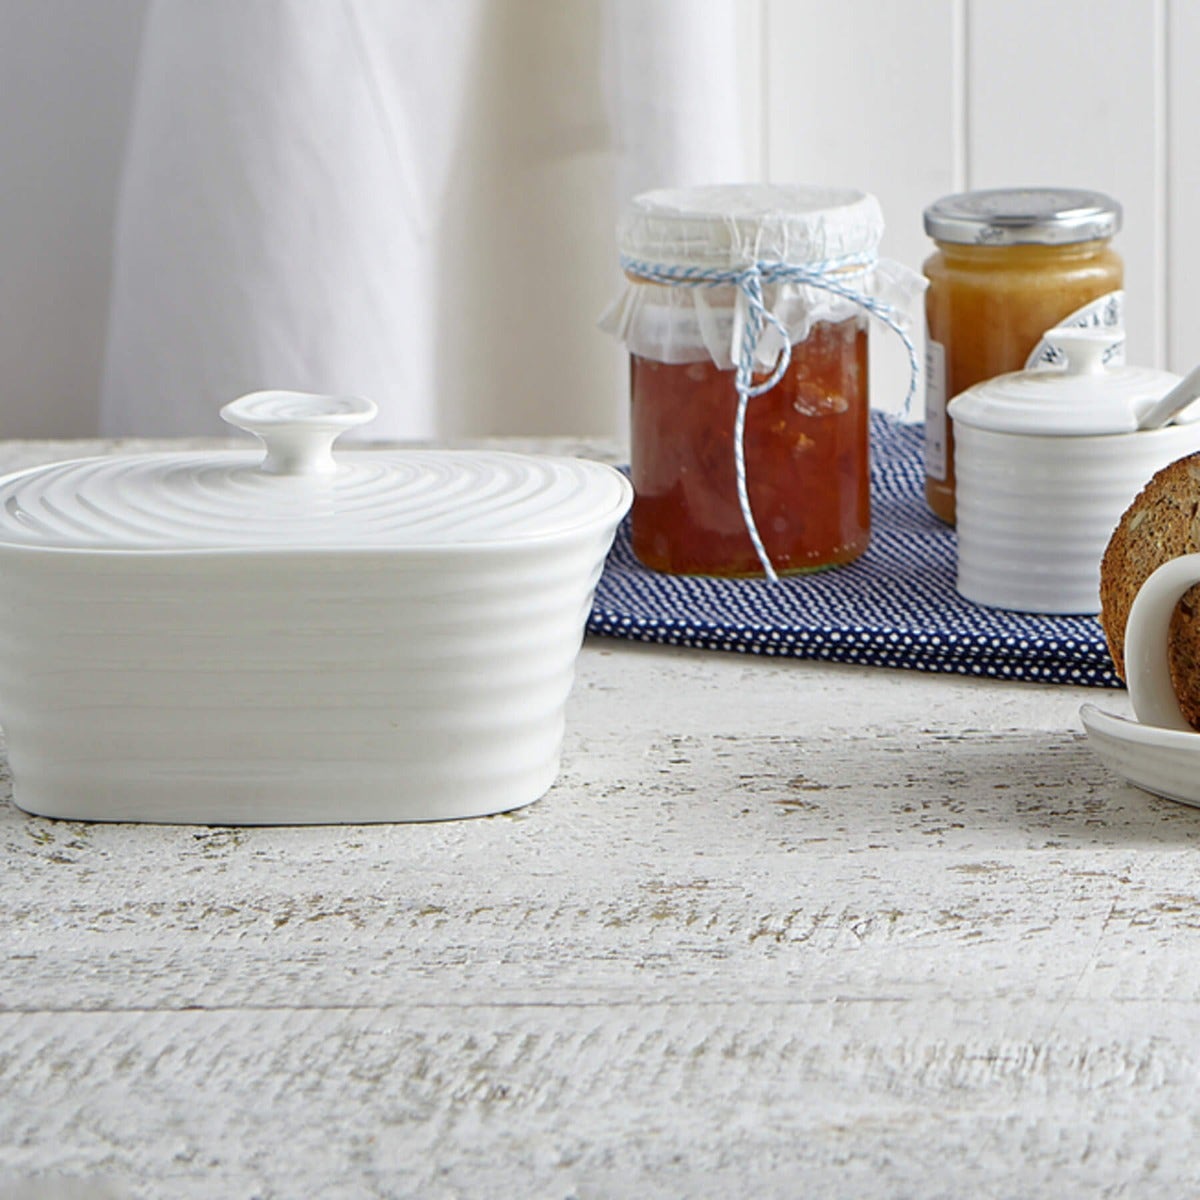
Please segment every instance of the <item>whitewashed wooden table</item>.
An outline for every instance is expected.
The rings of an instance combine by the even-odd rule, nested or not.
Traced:
[[[0,803],[0,1196],[221,1197],[999,1196],[1184,1196],[1200,1189],[1200,812],[1145,795],[1110,775],[1088,751],[1076,713],[1085,698],[1127,713],[1124,694],[655,648],[595,639],[581,654],[559,782],[540,803],[508,816],[439,825],[252,829],[85,825],[35,819]],[[2,446],[0,466],[60,457],[91,445]]]

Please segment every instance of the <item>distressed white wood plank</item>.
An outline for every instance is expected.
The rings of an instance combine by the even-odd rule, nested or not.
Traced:
[[[287,1006],[299,995],[318,1006],[382,1005],[401,987],[411,1000],[433,1003],[449,988],[466,1004],[503,994],[514,963],[539,999],[661,1001],[674,995],[732,1000],[752,985],[756,995],[823,999],[893,994],[919,1000],[952,992],[962,998],[1032,993],[1063,1000],[1075,986],[1100,929],[1133,959],[1151,948],[1169,964],[1189,955],[1200,872],[1187,861],[1200,835],[1198,814],[1129,789],[1103,771],[1074,730],[1074,689],[1018,688],[832,666],[757,661],[594,642],[586,649],[571,710],[563,777],[545,801],[510,817],[460,824],[339,830],[217,830],[87,825],[30,820],[8,807],[0,821],[0,845],[11,868],[0,880],[0,922],[13,938],[0,1004],[14,1009]],[[1169,998],[1179,980],[1161,969],[1146,976],[1140,994]],[[746,699],[713,730],[712,711],[731,693]],[[883,717],[878,734],[861,730],[863,706]]]
[[[464,1004],[505,994],[515,963],[532,998],[595,1000],[736,999],[752,984],[757,996],[823,998],[880,994],[987,996],[1026,992],[1065,998],[1105,923],[1115,944],[1184,956],[1197,936],[1190,904],[1175,912],[1180,896],[1200,891],[1200,868],[1186,864],[1200,839],[1198,814],[1127,788],[1095,762],[1075,729],[1075,689],[998,688],[981,682],[597,643],[587,645],[570,709],[563,775],[544,802],[510,816],[470,823],[365,828],[220,830],[50,823],[0,809],[0,847],[11,868],[0,877],[0,925],[11,934],[0,1008],[287,1007],[297,996],[321,1006],[384,1005],[400,986],[411,1000],[433,1003],[450,987]],[[1143,878],[1130,865],[1135,849],[1164,872]],[[730,694],[744,700],[714,728],[713,713]],[[883,716],[879,733],[862,730],[864,710]],[[1158,919],[1152,937],[1136,931],[1146,918]]]
[[[934,199],[961,187],[959,144],[961,83],[959,5],[945,0],[912,0],[900,5],[887,0],[860,0],[852,4],[831,4],[818,0],[768,0],[766,15],[769,91],[767,111],[770,168],[772,179],[859,187],[879,197],[887,227],[880,252],[918,269],[932,248],[922,228],[922,210]],[[896,339],[876,326],[872,338],[872,402],[876,407],[895,412],[904,400],[909,371],[907,355]],[[918,313],[915,335],[923,343],[923,322]],[[912,415],[921,416],[922,402],[918,391]]]
[[[1034,0],[968,0],[968,183],[974,188],[1041,185],[1090,187],[1112,194],[1124,205],[1125,225],[1116,243],[1126,263],[1128,351],[1130,361],[1163,366],[1166,325],[1164,259],[1165,167],[1161,139],[1166,118],[1161,96],[1163,0],[1132,4],[1116,0],[1062,0],[1050,5]]]
[[[937,1197],[1054,1195],[1163,1196],[1190,1194],[1200,1179],[1194,1159],[1194,1089],[1200,1066],[1190,1016],[1165,1006],[1128,1003],[1101,1013],[1078,1003],[1060,1007],[1045,1034],[1028,1036],[1049,1015],[1041,1006],[905,1005],[884,998],[859,1004],[664,1004],[636,1010],[574,1006],[445,1008],[404,1005],[372,1012],[101,1014],[66,1023],[53,1016],[0,1018],[0,1045],[15,1082],[6,1093],[4,1170],[26,1179],[51,1161],[59,1171],[107,1183],[120,1197],[195,1196],[744,1196]]]
[[[559,781],[543,801],[509,816],[439,825],[265,829],[87,825],[28,818],[0,799],[0,1182],[43,1187],[50,1173],[106,1185],[114,1196],[726,1196],[1188,1195],[1197,1190],[1192,1103],[1200,1078],[1200,812],[1149,797],[1112,777],[1086,749],[1076,712],[1084,698],[1127,712],[1123,694],[590,641],[581,655]],[[0,446],[0,469],[97,449],[94,444]],[[554,445],[607,457],[608,446]]]
[[[1200,80],[1195,67],[1200,58],[1200,7],[1185,0],[1167,0],[1167,65],[1169,126],[1169,247],[1166,265],[1169,311],[1168,344],[1170,368],[1184,373],[1200,361],[1200,306],[1197,302],[1197,279],[1200,275],[1200,215],[1197,211],[1197,198],[1200,194]]]

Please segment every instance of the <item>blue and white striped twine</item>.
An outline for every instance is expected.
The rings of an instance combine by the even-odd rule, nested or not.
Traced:
[[[905,414],[909,412],[919,376],[915,346],[901,324],[895,307],[848,285],[846,280],[862,276],[877,263],[876,255],[861,254],[800,265],[762,260],[737,269],[682,267],[656,263],[627,256],[620,257],[621,269],[641,281],[676,287],[736,286],[745,298],[746,312],[734,378],[738,399],[734,433],[735,473],[740,510],[749,536],[767,578],[773,582],[779,580],[762,541],[751,509],[746,479],[744,432],[749,401],[773,389],[785,375],[791,360],[791,341],[786,327],[765,304],[762,291],[765,284],[796,283],[827,291],[857,306],[895,332],[907,349],[910,365],[910,378],[904,404]],[[758,346],[768,323],[781,334],[782,347],[770,376],[761,384],[753,384],[754,365]]]

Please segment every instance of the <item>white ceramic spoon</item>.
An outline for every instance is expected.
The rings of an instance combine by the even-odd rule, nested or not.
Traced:
[[[1197,366],[1163,397],[1152,405],[1139,419],[1137,429],[1142,430],[1150,430],[1157,429],[1169,423],[1181,412],[1200,396],[1200,366]]]

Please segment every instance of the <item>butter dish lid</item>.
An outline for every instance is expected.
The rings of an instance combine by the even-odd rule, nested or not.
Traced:
[[[1124,341],[1112,329],[1064,328],[1049,330],[1044,339],[1066,358],[1064,368],[1029,370],[997,376],[967,389],[952,400],[947,410],[955,423],[1000,433],[1063,436],[1083,436],[1128,433],[1138,430],[1140,420],[1181,378],[1173,373],[1141,366],[1107,365],[1105,356]],[[1178,425],[1200,419],[1200,405],[1192,405],[1175,417]]]
[[[333,443],[341,433],[370,421],[378,410],[370,400],[273,391],[244,396],[221,409],[226,421],[258,436],[265,448],[211,452],[173,452],[88,458],[34,468],[0,479],[0,546],[74,550],[151,552],[425,550],[479,547],[543,539],[620,521],[632,501],[632,488],[619,471],[595,461],[484,450],[355,450],[333,454]]]

